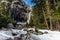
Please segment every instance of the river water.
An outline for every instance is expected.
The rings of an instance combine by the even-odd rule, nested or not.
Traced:
[[[32,34],[32,38],[35,40],[60,40],[60,32],[59,31],[55,31],[45,30],[38,30],[42,32],[43,32],[47,31],[48,33],[49,34],[38,35]],[[4,31],[0,30],[0,40],[4,40],[8,38],[10,38],[14,39],[14,35],[13,37],[11,31]],[[13,32],[17,33],[18,31],[18,35],[16,36],[19,36],[21,34],[26,34],[27,32],[26,31],[13,29]]]

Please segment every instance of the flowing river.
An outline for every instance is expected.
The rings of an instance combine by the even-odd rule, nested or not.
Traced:
[[[38,30],[42,32],[48,31],[47,32],[49,33],[47,34],[39,35],[33,34],[31,35],[34,40],[60,40],[60,32],[59,31],[55,31],[45,30]],[[0,30],[0,40],[4,40],[8,38],[10,38],[14,39],[14,35],[13,37],[11,31],[4,31]],[[13,32],[17,32],[20,33],[16,36],[19,36],[21,34],[26,34],[27,32],[26,31],[13,29]]]

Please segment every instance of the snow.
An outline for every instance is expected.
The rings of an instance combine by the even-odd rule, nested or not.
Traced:
[[[59,31],[55,31],[45,30],[40,30],[38,31],[44,32],[48,32],[48,34],[39,35],[33,34],[31,35],[34,40],[60,40],[60,32]],[[0,30],[0,40],[6,40],[8,38],[12,38],[13,40],[14,36],[12,36],[12,33],[13,32],[18,34],[16,35],[19,36],[21,34],[26,34],[28,32],[21,30],[13,29],[12,28],[12,32],[11,31],[4,31]]]

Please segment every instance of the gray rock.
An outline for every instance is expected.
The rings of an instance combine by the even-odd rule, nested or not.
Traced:
[[[20,38],[19,37],[15,37],[14,40],[20,40]]]
[[[5,40],[14,40],[10,38],[8,39]]]
[[[7,24],[7,28],[11,29],[9,28],[14,28],[14,25],[12,23],[9,23]]]
[[[45,30],[44,34],[48,34],[47,30],[46,32]]]

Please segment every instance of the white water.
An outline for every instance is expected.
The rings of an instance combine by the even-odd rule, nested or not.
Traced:
[[[32,9],[33,8],[29,7],[30,13],[29,11],[27,23],[29,24],[32,14],[31,15],[32,11]]]
[[[31,11],[28,16],[27,24],[28,23],[30,22],[31,15]]]
[[[38,35],[33,36],[36,38],[34,39],[41,40],[60,40],[60,32],[59,31],[55,31],[45,30],[38,30],[43,32],[47,31],[48,33],[49,34]]]
[[[60,40],[60,32],[59,31],[55,31],[45,30],[38,30],[43,32],[47,31],[48,33],[49,34],[38,35],[32,34],[32,38],[35,40]],[[12,36],[11,31],[0,31],[0,40],[4,40],[8,38],[12,38],[13,40],[14,36]],[[13,32],[18,33],[17,37],[18,36],[21,34],[26,34],[26,31],[20,30],[13,30]]]
[[[22,30],[12,29],[12,31],[13,32],[10,31],[9,30],[7,31],[0,30],[0,40],[5,40],[9,38],[15,39],[14,38],[14,37],[18,37],[22,34],[27,34],[27,32]],[[16,36],[12,36],[12,34],[13,33],[11,32],[18,34]]]

